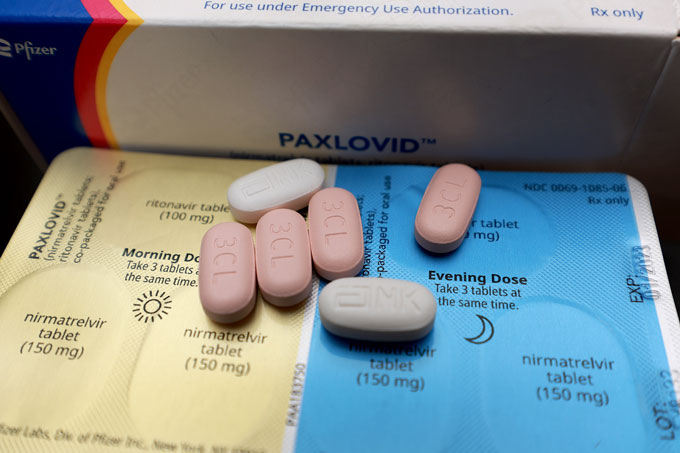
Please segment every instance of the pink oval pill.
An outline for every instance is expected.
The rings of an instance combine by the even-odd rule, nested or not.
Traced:
[[[256,298],[255,254],[251,231],[242,224],[231,222],[216,225],[206,232],[202,240],[200,253],[199,272],[199,296],[204,310],[208,316],[216,322],[227,323],[236,322],[246,317],[251,311],[255,304]]]
[[[459,164],[448,164],[438,169],[433,176],[421,201],[415,220],[415,237],[420,246],[429,251],[436,253],[445,253],[453,251],[461,245],[471,221],[477,203],[481,188],[481,179],[478,173],[467,165]]]
[[[289,306],[294,305],[308,297],[311,291],[312,279],[312,270],[309,240],[305,220],[298,212],[288,209],[277,209],[267,213],[261,217],[256,226],[256,267],[259,288],[264,299],[277,306]]]
[[[339,278],[355,276],[362,269],[364,257],[363,234],[360,212],[356,199],[353,194],[343,188],[327,188],[318,192],[311,198],[308,211],[309,235],[313,262],[317,273],[327,280],[334,280]]]

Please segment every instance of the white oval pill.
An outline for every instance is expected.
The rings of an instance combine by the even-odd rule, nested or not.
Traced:
[[[310,201],[308,213],[309,235],[313,262],[317,273],[327,280],[334,280],[339,278],[355,276],[361,270],[364,260],[364,242],[360,211],[356,199],[352,193],[342,188],[333,187],[321,190],[314,195]]]
[[[265,214],[258,222],[256,228],[256,269],[259,289],[264,299],[277,306],[289,306],[297,304],[308,297],[311,291],[312,283],[312,268],[310,247],[306,224],[304,218],[295,211],[287,209],[276,209]]]
[[[469,226],[476,207],[481,188],[481,179],[478,173],[472,168],[462,164],[449,164],[438,169],[433,176],[423,196],[416,216],[414,231],[416,240],[421,247],[433,253],[447,253],[453,251],[461,245]]]
[[[255,223],[267,212],[277,208],[286,208],[294,210],[298,210],[307,206],[311,197],[322,187],[325,175],[322,167],[311,159],[293,159],[266,167],[240,177],[230,185],[227,196],[231,212],[235,219],[244,223]]]
[[[201,243],[199,269],[199,296],[204,310],[208,316],[216,322],[227,323],[237,322],[249,314],[255,305],[256,295],[255,253],[251,231],[243,225],[235,222],[229,222],[216,225],[206,232]]]
[[[322,291],[319,297],[319,312],[322,323],[327,330],[336,335],[352,339],[378,341],[413,341],[426,336],[432,329],[436,313],[436,302],[432,293],[424,286],[414,282],[381,278],[363,278],[355,277],[335,280],[327,285]]]

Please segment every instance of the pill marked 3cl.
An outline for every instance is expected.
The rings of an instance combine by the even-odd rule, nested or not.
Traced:
[[[199,267],[199,296],[204,310],[208,316],[216,322],[225,323],[231,323],[239,321],[249,314],[255,305],[256,293],[255,254],[251,231],[242,224],[232,222],[217,224],[206,232],[202,240]]]
[[[481,188],[481,179],[478,173],[472,168],[462,164],[448,164],[438,169],[432,178],[423,196],[416,216],[414,232],[418,244],[425,249],[434,253],[447,253],[453,251],[461,245],[469,226],[477,204]]]
[[[276,209],[265,214],[258,222],[256,228],[256,267],[259,288],[264,299],[277,306],[292,306],[307,298],[311,292],[312,282],[312,268],[310,247],[306,224],[304,219],[298,212],[288,209]]]
[[[356,199],[353,194],[345,189],[335,187],[321,190],[314,195],[310,201],[308,213],[310,244],[314,266],[318,274],[328,280],[354,276],[362,269],[364,258],[363,233],[360,212]]]

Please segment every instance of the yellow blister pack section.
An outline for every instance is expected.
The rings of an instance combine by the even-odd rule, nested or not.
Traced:
[[[264,161],[199,158],[81,149],[64,152],[51,165],[0,262],[0,451],[66,451],[159,450],[220,452],[281,450],[283,443],[306,303],[285,310],[265,303],[259,298],[252,314],[236,325],[225,326],[214,323],[204,315],[198,298],[197,277],[201,236],[214,224],[232,220],[225,192],[235,178],[270,164]]]

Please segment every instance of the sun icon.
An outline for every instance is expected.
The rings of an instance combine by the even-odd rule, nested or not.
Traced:
[[[148,294],[143,293],[141,298],[137,298],[138,302],[133,304],[133,312],[138,321],[143,321],[146,323],[150,321],[154,322],[156,318],[163,319],[163,315],[168,315],[168,311],[171,307],[171,303],[170,296],[163,292],[156,290],[155,293],[150,290]]]

